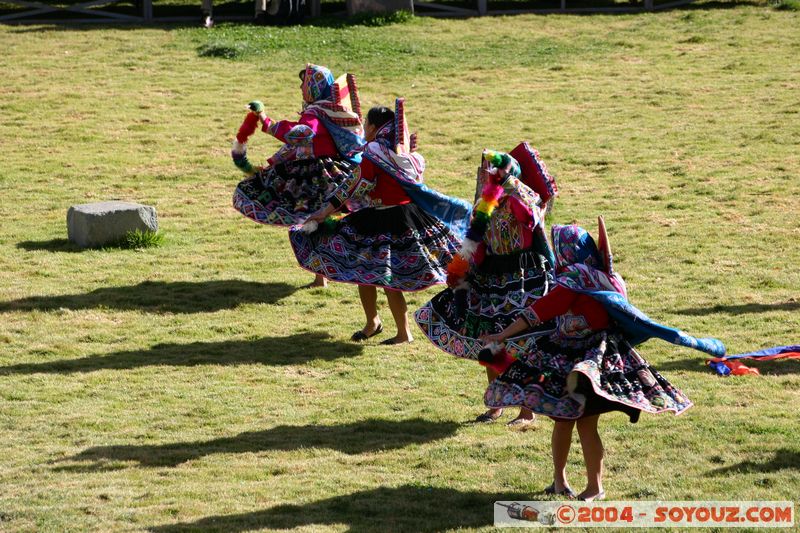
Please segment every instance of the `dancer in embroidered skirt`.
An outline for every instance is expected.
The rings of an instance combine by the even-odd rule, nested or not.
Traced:
[[[518,314],[547,292],[552,277],[553,255],[545,237],[544,218],[546,207],[557,192],[554,179],[550,176],[535,150],[523,143],[512,152],[516,157],[504,153],[485,151],[478,176],[477,201],[469,231],[459,254],[449,266],[448,287],[415,312],[415,320],[432,343],[446,352],[459,357],[476,360],[483,345],[479,336],[500,332],[516,318]],[[526,429],[534,417],[528,409],[522,409],[519,416],[508,424],[517,429]],[[480,422],[494,422],[502,413],[502,409],[491,409],[475,419]],[[499,374],[487,366],[487,376],[490,383]],[[539,333],[549,330],[545,324]]]
[[[331,280],[358,284],[360,297],[366,316],[366,326],[352,335],[352,340],[361,341],[380,333],[383,327],[377,312],[377,286],[385,289],[389,306],[397,326],[397,334],[382,344],[395,344],[412,341],[403,292],[421,290],[446,281],[446,267],[457,250],[466,230],[471,208],[469,203],[443,195],[423,185],[424,158],[415,151],[415,136],[409,137],[402,99],[397,99],[395,113],[387,108],[372,108],[368,114],[365,129],[368,140],[360,166],[354,171],[350,180],[341,185],[322,209],[309,217],[309,223],[290,230],[290,238],[297,260],[302,267]],[[367,206],[336,221],[327,218],[353,198]]]
[[[599,415],[616,409],[629,415],[631,422],[637,422],[640,412],[658,413],[669,411],[679,414],[692,406],[692,402],[646,362],[633,347],[652,336],[718,356],[726,352],[719,340],[694,338],[681,331],[657,324],[628,302],[624,280],[613,271],[610,250],[604,224],[601,216],[598,245],[585,230],[576,226],[552,226],[552,237],[556,258],[556,287],[526,310],[519,318],[500,333],[483,337],[496,348],[483,351],[480,357],[488,364],[506,361],[507,369],[488,387],[484,400],[488,407],[522,406],[555,419],[552,440],[554,482],[544,491],[574,497],[565,472],[573,427],[577,425],[587,472],[587,487],[577,496],[584,500],[601,499],[605,496],[602,480],[603,448],[597,429]],[[496,349],[501,343],[525,330],[552,319],[556,321],[557,328],[547,337],[521,343],[509,341],[505,349]],[[508,357],[508,352],[517,353],[517,360]]]
[[[298,121],[275,121],[268,117],[261,102],[255,101],[249,104],[250,111],[239,130],[232,151],[233,161],[248,177],[238,184],[233,199],[233,206],[244,215],[257,222],[270,225],[289,226],[304,222],[307,216],[320,208],[326,198],[360,162],[358,150],[364,143],[357,89],[354,78],[348,74],[335,81],[330,71],[324,67],[310,64],[299,73],[304,104]],[[265,168],[252,166],[247,157],[247,141],[260,124],[261,130],[286,143],[269,159]],[[318,276],[312,286],[325,286],[325,278]]]

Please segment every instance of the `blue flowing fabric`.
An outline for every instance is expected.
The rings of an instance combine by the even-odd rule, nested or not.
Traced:
[[[414,203],[427,213],[441,221],[456,235],[459,240],[463,240],[469,224],[472,209],[472,205],[466,201],[448,196],[431,189],[420,181],[411,180],[399,174],[396,168],[369,150],[365,150],[364,156],[395,179]]]
[[[724,356],[723,360],[719,361],[708,360],[708,366],[720,375],[727,376],[731,374],[731,369],[725,365],[725,361],[747,358],[757,360],[764,359],[795,358],[800,358],[800,345],[790,345],[786,346],[780,346],[768,348],[757,351],[731,355]]]
[[[365,142],[364,137],[349,130],[337,124],[319,107],[310,107],[303,111],[312,114],[320,120],[326,128],[334,142],[339,153],[342,157],[355,164],[360,164],[362,157],[361,150]]]
[[[724,362],[720,361],[709,361],[708,366],[720,376],[729,376],[732,372],[730,368],[726,366]]]
[[[365,143],[364,137],[336,124],[324,113],[319,113],[318,117],[324,124],[331,136],[340,154],[345,158],[355,164],[359,164],[363,158],[360,149]]]
[[[752,352],[731,355],[725,356],[725,360],[730,360],[746,358],[758,359],[764,357],[771,357],[786,354],[792,354],[796,353],[800,354],[800,345],[789,345],[787,346],[780,346],[774,347]]]
[[[571,284],[568,288],[589,295],[601,304],[623,332],[630,345],[635,346],[655,337],[674,344],[698,350],[719,357],[724,356],[726,349],[722,342],[714,338],[696,338],[680,330],[657,323],[633,305],[620,293],[611,291],[585,290],[577,290]]]
[[[715,338],[697,338],[677,329],[660,324],[654,321],[628,301],[623,279],[610,269],[610,251],[607,252],[609,256],[609,266],[605,266],[594,240],[586,230],[575,225],[553,225],[551,229],[558,273],[556,280],[558,284],[576,292],[589,295],[601,304],[623,333],[627,341],[634,346],[654,337],[664,340],[673,344],[698,350],[719,357],[725,354],[725,345]]]

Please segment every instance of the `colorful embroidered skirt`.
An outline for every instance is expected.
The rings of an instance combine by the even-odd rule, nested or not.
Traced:
[[[323,204],[328,196],[350,173],[354,167],[349,161],[323,157],[318,159],[291,161],[267,168],[238,184],[233,197],[233,207],[250,219],[263,224],[283,226],[289,226],[303,223],[308,215],[318,210]]]
[[[423,211],[413,203],[385,208],[364,208],[341,219],[332,230],[321,229],[311,234],[306,234],[296,227],[290,231],[290,240],[299,264],[304,268],[334,281],[376,286],[402,291],[415,291],[446,282],[446,266],[457,252],[460,243],[457,237],[439,220]]]
[[[483,345],[478,339],[481,335],[499,333],[516,319],[521,311],[529,306],[546,292],[551,279],[548,266],[541,256],[532,251],[504,255],[487,255],[481,265],[468,275],[469,289],[455,291],[448,288],[441,292],[415,312],[415,320],[430,341],[445,352],[458,357],[476,360]],[[553,324],[545,324],[525,336],[536,336],[548,333],[553,329]]]
[[[641,411],[656,413],[671,411],[678,415],[693,405],[690,400],[649,365],[621,334],[613,332],[600,332],[586,339],[571,342],[554,341],[552,336],[539,338],[535,344],[516,348],[523,352],[513,364],[487,388],[484,398],[486,405],[493,408],[512,406],[524,406],[537,413],[560,419],[573,419],[618,410],[628,414],[632,422],[636,422]]]

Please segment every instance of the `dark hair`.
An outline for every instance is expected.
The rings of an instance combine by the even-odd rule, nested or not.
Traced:
[[[367,120],[373,127],[379,128],[383,126],[387,123],[395,119],[395,113],[387,107],[379,106],[370,109],[367,114]]]
[[[305,76],[306,70],[305,68],[299,71],[299,77],[301,81],[305,81]]]

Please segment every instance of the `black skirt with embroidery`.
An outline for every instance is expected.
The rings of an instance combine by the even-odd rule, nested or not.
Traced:
[[[322,157],[315,159],[290,161],[266,168],[254,175],[240,182],[234,192],[233,201],[234,208],[248,218],[263,224],[282,226],[290,226],[303,223],[310,214],[320,209],[334,189],[352,172],[356,165],[342,158]]]

